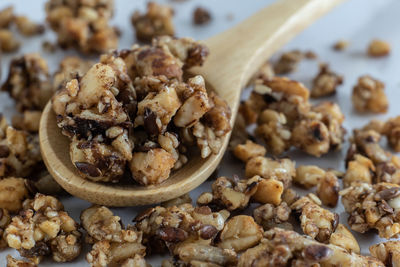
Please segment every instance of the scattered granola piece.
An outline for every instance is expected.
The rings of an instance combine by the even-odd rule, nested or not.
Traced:
[[[313,80],[313,86],[311,90],[311,97],[316,98],[332,95],[336,93],[336,88],[337,86],[342,84],[343,82],[343,77],[337,74],[331,70],[327,64],[320,64],[320,69],[318,74]]]
[[[344,225],[339,223],[336,229],[331,235],[329,241],[329,243],[343,248],[347,250],[350,253],[355,253],[360,254],[360,249],[359,245],[357,241],[353,235]]]
[[[36,266],[38,265],[31,261],[18,260],[14,258],[10,255],[7,255],[6,260],[7,258],[7,267],[38,267]]]
[[[225,249],[232,249],[236,252],[242,251],[251,247],[257,244],[261,239],[263,235],[263,231],[261,227],[256,223],[252,217],[244,215],[240,215],[233,217],[227,221],[220,235],[220,241],[218,244],[219,247]]]
[[[400,188],[398,185],[386,183],[380,183],[372,185],[367,183],[359,182],[353,182],[351,186],[341,191],[342,201],[346,211],[350,215],[348,219],[349,226],[355,231],[363,233],[371,229],[377,229],[381,238],[396,238],[400,232],[399,208],[400,194]]]
[[[366,157],[363,156],[359,154],[356,154],[353,160],[349,161],[345,175],[343,178],[343,184],[344,188],[351,186],[352,182],[359,181],[364,182],[370,184],[372,184],[375,172],[375,167],[372,161]]]
[[[264,156],[266,153],[266,149],[261,145],[255,143],[250,140],[246,140],[246,144],[240,144],[235,147],[233,151],[234,155],[238,158],[244,162],[246,162],[250,159],[254,157],[260,156]]]
[[[397,152],[399,152],[400,150],[400,116],[393,118],[391,118],[387,121],[386,122],[383,127],[382,132],[387,138],[388,142],[392,149],[393,149]]]
[[[303,58],[303,56],[304,56],[302,52],[298,50],[292,50],[294,51],[287,52],[282,54],[278,61],[274,64],[274,70],[276,74],[287,74],[296,70],[299,63]]]
[[[241,180],[235,175],[232,180],[226,177],[219,177],[212,185],[212,194],[206,192],[200,195],[197,201],[198,205],[213,205],[219,207],[224,208],[230,211],[246,208],[248,204],[250,199],[257,191],[258,184],[262,180],[259,176],[255,176],[250,179],[246,180]]]
[[[375,39],[371,41],[368,47],[368,55],[371,57],[378,57],[387,56],[390,52],[391,48],[389,43],[385,41],[376,39]]]
[[[333,250],[326,245],[305,237],[291,230],[285,230],[278,228],[274,228],[264,233],[264,238],[259,245],[247,250],[239,257],[238,267],[286,266],[313,266],[318,266],[318,263],[330,260]]]
[[[353,105],[355,109],[359,112],[386,113],[387,112],[389,104],[386,96],[384,90],[384,84],[380,81],[373,78],[370,76],[366,75],[362,76],[358,79],[358,84],[353,87],[352,98]]]
[[[295,162],[294,162],[287,158],[279,159],[275,159],[264,157],[259,156],[250,159],[246,164],[246,177],[250,178],[256,175],[258,175],[266,179],[275,179],[282,182],[285,188],[288,188],[291,184],[292,178],[296,175]]]
[[[258,184],[257,189],[256,191],[252,197],[255,201],[263,204],[268,203],[275,204],[273,205],[278,205],[280,204],[282,200],[282,196],[284,189],[284,184],[280,181],[273,178],[269,178],[271,179],[261,179]]]
[[[27,188],[25,186],[24,179],[20,178],[8,177],[0,180],[0,208],[5,209],[9,211],[14,213],[18,213],[22,208],[22,204],[25,199],[29,196]]]
[[[340,186],[339,181],[337,177],[333,172],[327,171],[324,176],[319,182],[317,186],[317,192],[316,190],[317,195],[321,200],[324,205],[331,207],[336,207],[339,198],[339,194]]]
[[[5,231],[5,237],[9,246],[18,250],[22,256],[27,258],[38,264],[44,256],[52,255],[53,260],[57,262],[64,262],[73,260],[80,254],[81,248],[81,234],[78,228],[78,224],[63,210],[63,206],[56,198],[40,194],[36,194],[35,199],[26,200],[23,204],[23,210],[17,216],[13,217],[11,222],[7,227]]]
[[[196,7],[194,11],[193,12],[193,23],[197,25],[201,25],[209,23],[209,22],[211,19],[212,18],[210,12],[206,9],[202,7]]]
[[[346,49],[348,48],[346,47],[348,47],[350,43],[348,41],[344,40],[340,40],[338,41],[333,45],[333,49],[337,51],[342,51]]]
[[[293,178],[293,181],[297,184],[307,189],[318,185],[323,178],[325,177],[326,173],[326,171],[314,165],[301,165],[296,168],[296,174]]]
[[[339,222],[339,215],[321,207],[320,208],[320,203],[317,203],[314,201],[321,202],[314,194],[311,199],[310,195],[301,198],[292,204],[291,207],[295,212],[300,213],[300,217],[301,227],[304,233],[309,236],[321,242],[328,242],[332,234],[336,229]]]
[[[30,110],[42,110],[54,92],[52,86],[51,88],[50,76],[47,63],[39,54],[34,53],[32,54],[26,54],[11,61],[9,69],[9,73],[7,79],[0,89],[3,91],[7,91],[13,99],[15,99],[17,103],[17,108],[19,111]]]
[[[136,31],[136,36],[138,40],[145,42],[150,42],[154,36],[155,37],[165,35],[173,36],[175,32],[173,23],[172,18],[174,14],[173,9],[167,6],[160,5],[154,2],[149,2],[147,5],[147,10],[145,14],[141,14],[139,11],[135,11],[132,16],[131,19],[132,24]]]
[[[32,22],[28,17],[24,16],[15,16],[14,19],[15,24],[18,30],[22,35],[27,36],[31,36],[41,34],[45,31],[44,25],[43,25]]]
[[[268,203],[260,206],[253,210],[253,216],[256,222],[263,227],[264,230],[268,230],[277,227],[289,230],[293,230],[293,226],[288,222],[291,212],[290,208],[286,202],[282,202],[282,203],[276,206]]]
[[[20,42],[16,39],[14,35],[10,30],[6,29],[1,29],[0,27],[0,51],[7,53],[12,52],[14,52],[18,50],[20,46]]]
[[[389,241],[376,244],[369,247],[369,250],[372,256],[380,260],[387,266],[397,266],[400,262],[400,241],[395,240],[397,241]]]
[[[118,42],[118,34],[116,28],[110,26],[109,21],[113,14],[114,4],[114,0],[104,0],[68,2],[53,0],[49,0],[46,4],[46,19],[52,29],[57,35],[57,43],[63,48],[74,48],[84,53],[100,53],[107,52],[108,50],[117,48]]]
[[[8,6],[1,10],[0,11],[0,28],[8,28],[11,23],[12,23],[14,15],[14,10],[13,6]]]

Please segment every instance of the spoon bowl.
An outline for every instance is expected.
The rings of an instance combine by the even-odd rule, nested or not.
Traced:
[[[213,90],[227,102],[232,111],[231,125],[233,126],[239,105],[241,90],[256,71],[271,55],[298,33],[343,0],[281,0],[262,10],[233,28],[205,41],[210,50],[210,55],[205,62],[204,66],[192,69],[190,73],[203,75],[209,87]],[[52,109],[51,100],[44,109],[41,119],[39,135],[42,157],[50,173],[65,190],[75,196],[93,203],[109,206],[131,206],[158,203],[175,198],[194,189],[206,180],[215,170],[223,156],[229,140],[230,133],[223,138],[220,152],[205,159],[198,157],[189,159],[188,163],[182,168],[172,173],[168,179],[159,185],[147,186],[96,183],[81,177],[71,161],[69,154],[69,146],[70,140],[62,134],[56,123],[56,116]]]

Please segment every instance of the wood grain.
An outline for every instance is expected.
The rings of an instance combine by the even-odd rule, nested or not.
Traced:
[[[203,67],[190,70],[194,74],[200,74],[204,76],[209,86],[228,102],[232,110],[232,126],[235,119],[239,103],[241,90],[256,70],[278,49],[302,30],[343,0],[282,0],[262,10],[230,30],[211,38],[205,42],[210,49],[210,55]],[[206,180],[216,168],[222,158],[228,143],[229,135],[224,138],[221,152],[217,155],[213,155],[205,159],[198,158],[192,159],[181,169],[173,173],[169,179],[159,185],[147,187],[142,186],[105,184],[97,183],[81,178],[72,164],[69,154],[69,141],[67,137],[63,136],[56,124],[56,117],[49,102],[44,110],[41,118],[39,135],[43,160],[52,176],[67,191],[73,195],[93,203],[109,206],[131,206],[157,203],[177,197],[194,189]]]

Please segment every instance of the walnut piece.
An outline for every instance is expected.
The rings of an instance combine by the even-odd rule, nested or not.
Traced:
[[[266,149],[261,145],[255,143],[250,140],[246,140],[246,144],[240,144],[235,147],[233,151],[234,155],[241,160],[245,162],[254,157],[261,156],[261,157],[265,155],[266,153]]]
[[[18,250],[22,256],[32,260],[37,263],[46,255],[52,255],[53,260],[57,262],[64,262],[73,260],[80,254],[81,248],[81,233],[79,232],[78,225],[63,209],[63,205],[55,198],[37,193],[34,199],[26,200],[23,204],[23,209],[17,216],[13,217],[11,222],[7,227],[5,231],[5,237],[9,246]]]
[[[84,1],[80,0],[76,2],[67,2],[55,0],[49,0],[46,4],[46,19],[52,29],[57,35],[57,43],[63,48],[75,48],[84,53],[100,53],[107,52],[108,50],[117,48],[118,44],[118,34],[117,30],[109,25],[109,21],[113,14],[114,4],[114,0],[106,0]]]
[[[390,52],[391,48],[389,43],[385,41],[376,39],[374,39],[369,43],[368,50],[368,55],[371,57],[380,57],[387,56]]]
[[[22,204],[25,199],[29,196],[28,191],[25,185],[24,179],[20,178],[8,177],[0,180],[0,208],[5,209],[11,212],[15,213],[19,212],[22,208]]]
[[[210,12],[206,9],[202,7],[196,7],[193,12],[193,23],[196,25],[201,25],[209,23],[212,17],[211,16]]]
[[[173,36],[175,32],[173,23],[172,18],[174,14],[173,9],[167,6],[160,5],[154,2],[149,2],[147,5],[147,9],[146,13],[142,14],[138,11],[134,12],[131,18],[131,22],[136,32],[136,38],[141,41],[146,42],[150,42],[154,36],[155,37],[165,35]]]
[[[389,103],[384,91],[384,83],[367,75],[359,77],[357,85],[353,86],[352,98],[352,102],[355,109],[359,112],[386,113],[387,112]]]
[[[327,64],[321,64],[319,68],[320,68],[318,75],[313,79],[313,86],[310,93],[311,97],[316,98],[332,95],[336,93],[336,88],[337,86],[342,84],[343,82],[343,77],[337,74],[331,70]]]

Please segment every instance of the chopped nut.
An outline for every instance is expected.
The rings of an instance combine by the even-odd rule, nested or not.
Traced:
[[[34,262],[28,261],[19,260],[15,259],[10,255],[7,255],[6,260],[7,258],[7,267],[37,267],[37,266]]]
[[[206,9],[202,7],[196,7],[193,13],[193,23],[197,25],[201,25],[206,24],[211,20],[211,16],[210,12]]]
[[[22,208],[22,204],[25,199],[29,196],[27,188],[25,186],[24,179],[20,178],[8,177],[0,180],[0,208],[5,209],[11,212],[15,213],[19,212]]]
[[[1,10],[0,11],[0,28],[8,28],[13,19],[14,15],[14,13],[13,15],[14,10],[13,6],[9,6]]]
[[[339,221],[339,217],[338,214],[330,212],[330,211],[321,207],[317,204],[309,197],[302,197],[290,206],[297,212],[301,212],[300,217],[301,227],[304,233],[309,236],[321,242],[327,242],[334,231],[335,231]]]
[[[181,262],[188,264],[191,266],[228,266],[232,265],[233,267],[237,262],[237,254],[233,250],[229,249],[224,249],[208,245],[199,244],[195,243],[189,243],[177,247],[174,252],[177,256]]]
[[[3,91],[7,91],[13,99],[15,99],[17,103],[17,108],[19,111],[30,110],[42,110],[47,103],[53,93],[53,89],[51,87],[49,71],[46,61],[38,54],[26,54],[23,56],[12,60],[10,64],[10,70],[7,79],[0,89]]]
[[[221,233],[220,238],[221,242],[217,245],[224,249],[232,249],[236,252],[242,251],[255,245],[260,241],[263,235],[262,228],[256,223],[252,217],[244,215],[239,215],[234,217],[227,221]]]
[[[365,76],[361,76],[358,80],[358,84],[353,87],[352,98],[352,102],[355,109],[359,112],[386,113],[388,108],[389,103],[384,91],[384,83],[371,77],[367,75]]]
[[[237,177],[230,179],[226,177],[219,177],[212,185],[212,196],[203,193],[199,198],[197,202],[203,205],[214,204],[220,207],[226,208],[231,211],[238,209],[244,209],[248,204],[250,199],[257,191],[259,183],[262,179],[258,176],[255,176],[250,179],[246,180],[241,180]]]
[[[274,70],[276,74],[287,74],[296,70],[299,63],[302,59],[303,58],[303,54],[301,51],[297,50],[292,50],[294,51],[287,52],[282,54],[278,61],[276,62],[274,66]]]
[[[313,82],[313,86],[311,90],[311,97],[316,98],[332,95],[336,93],[336,87],[341,84],[343,83],[343,77],[330,70],[328,65],[326,64],[322,64],[321,63],[320,68],[318,75],[314,78]]]
[[[398,218],[400,194],[400,189],[397,185],[386,183],[380,183],[372,185],[367,183],[359,182],[353,182],[351,186],[341,191],[342,201],[346,211],[350,215],[348,219],[349,226],[355,231],[363,233],[371,229],[375,229],[378,230],[379,236],[383,238],[395,238],[400,232],[400,222]]]
[[[340,187],[338,179],[334,173],[329,171],[328,171],[319,183],[318,183],[316,192],[318,197],[320,198],[323,204],[328,206],[331,207],[336,207],[339,197],[339,193]]]
[[[387,138],[389,144],[396,152],[400,152],[400,116],[394,118],[392,118],[387,121],[384,125],[382,132]]]
[[[125,231],[122,226],[119,216],[114,216],[112,212],[107,208],[103,206],[93,206],[81,212],[81,221],[83,226],[88,233],[90,237],[95,242],[90,252],[85,256],[91,266],[96,267],[100,266],[104,267],[115,264],[120,264],[126,260],[135,256],[135,255],[144,256],[145,254],[145,247],[141,244],[142,240],[142,233],[135,230],[129,225]]]
[[[380,260],[387,266],[397,266],[400,261],[400,241],[386,241],[388,242],[384,242],[373,245],[369,247],[369,250],[372,256]]]
[[[310,188],[315,186],[319,184],[321,180],[325,177],[326,173],[325,170],[313,165],[299,165],[296,170],[296,174],[293,178],[293,181],[298,184],[306,188]]]
[[[264,238],[258,246],[246,250],[240,257],[238,264],[239,267],[244,267],[281,266],[318,266],[319,261],[320,262],[328,261],[333,253],[332,249],[325,245],[313,240],[300,235],[294,231],[279,229],[281,228],[274,228],[264,233]]]
[[[233,152],[236,157],[245,162],[246,162],[251,158],[259,156],[264,156],[266,153],[266,149],[262,146],[253,142],[250,140],[246,140],[246,144],[240,144],[236,146]]]
[[[390,44],[385,41],[376,39],[371,41],[368,47],[368,55],[372,57],[378,57],[387,56],[390,52],[391,49]]]
[[[348,162],[348,166],[344,177],[343,178],[343,184],[344,188],[349,187],[352,183],[353,182],[358,181],[365,182],[371,184],[372,184],[373,179],[375,171],[376,170],[374,165],[372,161],[369,159],[365,157],[358,154],[354,155],[354,159]]]
[[[52,29],[57,35],[58,44],[63,48],[67,48],[72,47],[77,49],[84,53],[101,53],[106,52],[111,49],[115,49],[118,44],[118,34],[116,28],[110,26],[109,21],[113,15],[114,1],[110,0],[97,0],[89,2],[85,1],[73,2],[66,2],[54,0],[49,0],[46,4],[46,19]]]
[[[338,41],[333,45],[333,49],[337,51],[342,51],[346,49],[349,45],[350,43],[348,41],[344,40],[340,40]]]
[[[390,160],[389,155],[391,153],[387,153],[379,144],[381,138],[380,134],[373,130],[365,130],[367,131],[355,129],[353,132],[354,136],[353,141],[356,146],[356,151],[354,151],[364,155],[370,159],[374,164],[378,164],[383,162],[387,162]]]
[[[136,254],[133,258],[129,258],[122,263],[121,266],[122,267],[150,267],[150,265],[146,263],[144,257],[138,254]]]
[[[17,16],[13,18],[18,30],[22,35],[27,36],[31,36],[41,34],[44,32],[44,25],[33,23],[28,17],[24,16]]]
[[[330,140],[329,131],[325,124],[320,121],[316,120],[302,120],[293,128],[292,135],[292,143],[297,147],[303,150],[309,154],[315,156],[319,157],[324,154],[328,153],[330,146]]]
[[[9,30],[0,28],[0,51],[7,53],[12,52],[14,52],[18,50],[20,46],[20,42],[16,39],[13,33]]]
[[[268,230],[276,227],[283,228],[291,231],[293,227],[288,221],[290,217],[291,210],[286,202],[283,202],[277,206],[275,206],[272,204],[265,204],[253,210],[253,216],[256,222],[263,227],[264,230]]]
[[[256,175],[258,175],[266,179],[274,178],[275,179],[282,182],[285,188],[287,188],[290,186],[292,179],[296,174],[295,163],[289,159],[277,159],[275,160],[270,158],[260,157],[255,157],[250,159],[246,164],[246,177],[250,178]]]
[[[360,254],[360,249],[359,245],[357,241],[351,232],[342,224],[338,224],[338,225],[334,233],[331,234],[329,241],[329,243],[343,248],[347,250],[350,253],[354,252],[355,253]]]
[[[252,197],[255,201],[263,204],[268,203],[274,204],[275,205],[279,205],[281,202],[282,198],[282,194],[284,190],[284,186],[282,182],[273,178],[268,178],[270,179],[261,179],[258,184],[257,189],[255,193]]]
[[[381,261],[373,257],[360,255],[354,252],[350,252],[343,248],[335,245],[327,245],[333,252],[330,258],[321,262],[321,266],[360,266],[377,267],[381,267],[385,266]]]
[[[147,12],[144,14],[142,14],[138,11],[134,12],[131,18],[132,24],[136,31],[136,36],[138,40],[145,42],[150,42],[152,38],[157,36],[168,35],[173,36],[175,32],[174,27],[172,20],[173,14],[174,14],[173,9],[168,6],[163,6],[158,4],[154,2],[149,2],[147,5]]]
[[[5,231],[5,237],[9,246],[18,250],[22,256],[26,257],[31,260],[38,263],[43,256],[52,254],[53,260],[60,262],[70,261],[79,256],[81,249],[81,234],[78,230],[78,224],[63,210],[63,206],[56,198],[40,194],[36,194],[35,198],[31,200],[26,200],[23,205],[24,209],[20,212],[18,216],[13,217],[11,222],[7,227]]]

